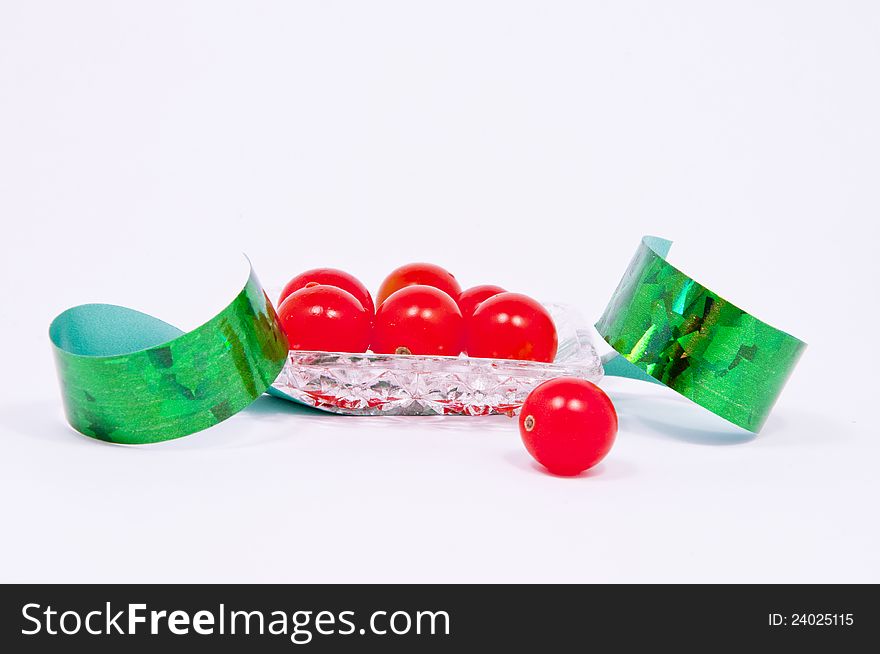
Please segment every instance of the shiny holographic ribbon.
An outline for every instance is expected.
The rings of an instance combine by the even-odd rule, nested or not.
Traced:
[[[95,439],[126,444],[145,444],[177,438],[217,424],[249,405],[271,385],[284,365],[289,347],[272,306],[252,269],[246,284],[228,306],[206,323],[186,333],[169,324],[145,314],[119,306],[103,304],[80,305],[63,312],[51,323],[50,332],[68,422],[78,431]]]
[[[606,374],[659,382],[734,424],[755,433],[760,430],[807,344],[763,322],[701,285],[665,260],[672,242],[646,235],[596,327],[600,334],[618,354],[605,363]]]
[[[246,407],[269,388],[284,366],[288,353],[287,341],[270,302],[251,269],[246,285],[227,307],[208,322],[186,333],[167,323],[137,311],[113,305],[92,304],[75,307],[59,315],[49,327],[68,421],[77,430],[96,439],[125,444],[143,444],[177,438],[215,425]],[[652,237],[645,237],[596,328],[618,354],[605,363],[605,374],[643,379],[663,384],[740,427],[757,433],[761,428],[806,344],[759,320],[694,281],[664,260],[672,242]]]

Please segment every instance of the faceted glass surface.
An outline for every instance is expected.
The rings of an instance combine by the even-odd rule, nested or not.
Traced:
[[[574,311],[562,305],[546,305],[557,327],[559,346],[556,361],[548,363],[461,357],[438,357],[409,355],[361,354],[291,351],[284,369],[273,385],[273,394],[330,412],[353,415],[462,415],[515,414],[531,390],[545,380],[560,376],[572,376],[596,382],[603,376],[602,364],[591,342],[587,323]]]

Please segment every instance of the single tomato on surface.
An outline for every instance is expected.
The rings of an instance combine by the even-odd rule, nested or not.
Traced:
[[[542,362],[552,362],[556,355],[558,344],[556,328],[550,315],[542,305],[528,296],[516,293],[504,292],[492,296],[481,302],[467,322],[465,350],[472,357],[526,360]]]
[[[366,351],[370,344],[373,317],[354,295],[338,287],[309,282],[306,286],[290,294],[279,306],[278,314],[282,327],[287,335],[290,350],[306,350],[361,353]]]
[[[460,285],[452,274],[438,265],[426,263],[411,263],[399,267],[391,272],[382,283],[376,297],[376,304],[378,308],[391,294],[403,288],[414,285],[424,285],[437,288],[445,292],[456,302],[461,291]]]
[[[372,349],[375,353],[456,356],[462,351],[464,329],[462,316],[456,303],[448,294],[432,286],[412,285],[401,289],[393,293],[379,305],[376,316],[372,344]]]
[[[372,315],[375,311],[372,297],[366,287],[354,276],[344,271],[332,268],[316,268],[301,273],[289,281],[283,289],[279,298],[278,306],[292,293],[304,287],[309,283],[313,282],[318,284],[338,287],[350,293],[361,302],[362,306]]]
[[[520,432],[524,444],[531,456],[555,475],[573,476],[594,466],[602,460],[610,450],[614,442],[618,427],[617,413],[609,397],[596,385],[586,380],[569,377],[560,377],[545,382],[536,387],[528,396],[522,407],[519,419]]]
[[[490,297],[507,291],[501,287],[487,284],[475,286],[465,290],[459,295],[458,302],[463,318],[466,320],[470,318],[479,304]]]

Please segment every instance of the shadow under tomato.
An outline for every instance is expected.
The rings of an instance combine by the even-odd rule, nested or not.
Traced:
[[[562,480],[571,480],[592,479],[606,481],[610,481],[632,477],[635,473],[635,468],[627,461],[614,457],[613,452],[605,459],[593,467],[576,475],[570,476],[554,474],[529,456],[529,454],[523,449],[508,452],[505,459],[513,466],[521,470],[535,474],[539,474],[544,477]]]

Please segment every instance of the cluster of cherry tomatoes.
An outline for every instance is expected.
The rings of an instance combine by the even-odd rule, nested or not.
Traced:
[[[283,289],[279,302],[278,314],[292,350],[380,353],[457,356],[460,352],[476,357],[552,362],[558,346],[554,323],[544,307],[531,298],[489,284],[462,290],[454,275],[434,264],[414,263],[396,268],[381,284],[374,304],[371,294],[359,280],[344,271],[327,268],[309,270],[292,279]],[[519,422],[522,440],[529,453],[552,473],[566,476],[575,475],[597,464],[611,448],[617,431],[617,415],[609,398],[595,384],[576,378],[555,378],[536,387],[523,404]]]
[[[411,263],[395,269],[383,281],[374,302],[367,288],[355,277],[341,270],[322,268],[303,272],[287,283],[280,296],[278,314],[292,350],[334,351],[360,353],[371,349],[374,353],[455,356],[463,352],[473,357],[553,362],[558,343],[555,326],[546,309],[532,298],[492,285],[480,285],[463,291],[454,276],[440,266],[424,263]]]

